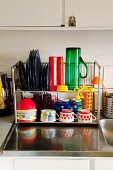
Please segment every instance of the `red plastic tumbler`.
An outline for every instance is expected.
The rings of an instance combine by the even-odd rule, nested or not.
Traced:
[[[57,57],[55,56],[50,56],[49,59],[49,90],[52,91],[56,91],[57,89]]]
[[[64,83],[64,61],[63,56],[50,56],[49,59],[49,90],[52,91],[56,91],[57,89],[57,85],[63,85]]]
[[[58,74],[57,79],[57,85],[64,85],[64,60],[63,56],[59,56],[58,58],[57,56],[57,76]]]

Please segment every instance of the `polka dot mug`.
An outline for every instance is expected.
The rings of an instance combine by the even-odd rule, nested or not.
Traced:
[[[75,118],[76,119],[78,119],[73,117],[76,116],[72,110],[70,109],[63,109],[60,113],[59,121],[62,122],[73,122]]]
[[[78,114],[77,118],[78,116],[78,122],[81,123],[87,123],[92,122],[96,120],[96,118],[90,111],[86,109],[82,109]]]

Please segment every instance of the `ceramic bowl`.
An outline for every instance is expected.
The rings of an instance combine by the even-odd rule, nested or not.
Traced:
[[[37,112],[35,103],[31,100],[33,99],[27,98],[23,98],[25,99],[21,99],[18,104],[17,107],[16,114],[17,112],[17,118],[18,122],[29,122],[27,123],[31,122],[34,122],[36,120],[37,116]]]
[[[36,120],[37,116],[37,111],[34,109],[35,110],[31,109],[33,110],[17,110],[17,121],[20,122],[29,122],[27,123],[34,122]]]

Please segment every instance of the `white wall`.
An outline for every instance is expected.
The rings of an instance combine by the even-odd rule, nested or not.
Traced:
[[[82,51],[82,58],[87,61],[92,61],[96,60],[101,64],[113,64],[113,31],[0,31],[0,71],[5,72],[10,74],[10,70],[11,66],[15,64],[16,62],[20,60],[25,61],[29,54],[30,49],[39,49],[42,61],[48,61],[48,56],[53,55],[61,55],[65,56],[65,51],[66,47],[81,47]]]

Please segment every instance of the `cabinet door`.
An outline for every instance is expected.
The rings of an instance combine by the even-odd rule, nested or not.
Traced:
[[[30,169],[36,170],[40,169],[41,170],[67,170],[71,169],[72,170],[80,169],[78,170],[89,170],[89,161],[87,160],[72,160],[62,159],[64,160],[60,159],[47,159],[49,158],[42,159],[36,158],[38,159],[34,158],[28,159],[24,159],[20,158],[22,159],[16,159],[15,161],[15,165],[14,163],[15,170],[25,170],[26,167],[27,169],[28,170],[32,170]]]
[[[86,1],[80,0],[66,0],[65,5],[65,6],[66,23],[65,23],[67,27],[68,25],[69,17],[73,15],[75,16],[76,20],[76,27],[102,27],[113,26],[113,0],[103,0],[84,0]]]
[[[11,157],[4,157],[0,156],[0,170],[13,170],[13,158]]]
[[[113,170],[113,160],[95,160],[95,169],[93,170]]]
[[[7,0],[0,0],[0,26],[61,26],[61,0]]]

